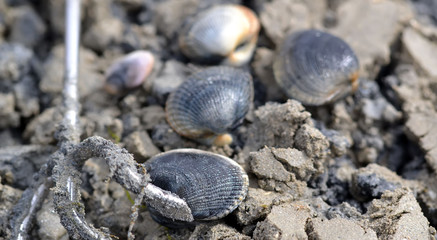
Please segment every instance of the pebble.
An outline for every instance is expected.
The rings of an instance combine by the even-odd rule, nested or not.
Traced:
[[[143,0],[115,0],[114,2],[121,4],[127,8],[128,9],[136,9],[140,8],[145,4]]]
[[[235,229],[227,225],[218,223],[220,224],[201,224],[197,225],[193,232],[188,239],[190,240],[205,239],[221,239],[244,240],[250,240],[251,238],[240,233]]]
[[[356,222],[348,219],[336,218],[328,220],[324,219],[316,218],[311,220],[307,223],[306,230],[308,234],[308,239],[315,240],[326,240],[337,239],[360,240],[377,240],[378,238],[376,233],[371,229],[360,225]]]
[[[47,28],[44,22],[32,7],[26,5],[16,8],[12,8],[10,15],[12,19],[12,23],[9,37],[9,41],[10,41],[22,44],[27,47],[32,48],[38,45],[43,38],[46,32]]]
[[[86,200],[87,204],[87,217],[89,214],[88,222],[92,222],[96,225],[100,226],[104,226],[108,228],[110,233],[119,236],[126,237],[126,235],[130,220],[131,208],[132,204],[128,197],[128,192],[119,184],[115,181],[108,181],[109,167],[106,163],[105,159],[99,158],[93,158],[85,162],[82,172],[89,176],[82,184],[82,198]],[[137,224],[144,224],[140,218]],[[130,195],[134,200],[135,196],[130,192]]]
[[[50,26],[51,30],[55,33],[60,36],[64,36],[65,30],[65,22],[63,21],[59,21],[59,19],[65,19],[65,1],[51,0],[46,0],[45,3],[47,7],[48,13],[48,19]],[[81,8],[81,12],[85,12],[83,8]]]
[[[378,199],[373,200],[367,210],[366,214],[369,218],[369,225],[377,234],[380,239],[434,239],[435,229],[429,226],[429,222],[423,214],[419,205],[410,189],[404,188],[399,188],[393,191],[387,191]]]
[[[350,136],[350,132],[351,132],[358,127],[356,122],[352,119],[352,117],[348,112],[348,106],[343,102],[339,102],[333,106],[332,115],[332,128],[339,131],[343,133],[348,133]]]
[[[126,136],[130,134],[140,127],[140,122],[139,117],[135,116],[136,115],[132,113],[122,114],[121,118],[123,126],[123,136]]]
[[[403,103],[402,108],[406,114],[405,133],[411,140],[418,143],[424,152],[426,161],[433,171],[437,174],[437,144],[435,144],[437,137],[436,118],[437,120],[437,109],[434,103],[429,100],[429,98],[437,99],[437,93],[431,93],[426,98],[422,94],[421,87],[423,79],[420,77],[411,65],[400,65],[395,71],[396,75],[394,76],[398,81],[398,85],[393,85],[391,86],[399,99]]]
[[[149,158],[161,152],[153,143],[146,131],[135,131],[125,138],[123,141],[125,144],[126,149],[131,153],[134,154],[135,160],[138,162],[143,162]]]
[[[0,204],[0,225],[2,228],[2,233],[6,240],[11,238],[11,233],[9,227],[9,220],[11,216],[11,210],[21,197],[22,195],[22,191],[20,190],[7,185],[4,185],[0,183],[0,202],[3,204]],[[0,180],[4,180],[2,179],[0,178]]]
[[[32,51],[20,44],[10,43],[2,43],[0,46],[0,86],[6,83],[17,82],[22,77],[30,73],[31,68],[30,61],[32,59],[33,55]]]
[[[284,203],[293,201],[293,196],[288,194],[279,194],[274,192],[262,190],[263,189],[249,187],[247,196],[245,200],[240,204],[236,211],[236,215],[238,223],[242,225],[248,225],[253,223],[257,220],[266,217],[270,213],[271,209],[274,205],[278,205]]]
[[[296,148],[306,153],[307,157],[318,159],[323,159],[327,156],[329,147],[329,143],[325,136],[317,129],[312,126],[308,124],[304,124],[295,132],[295,144]],[[318,169],[322,166],[316,166],[322,163],[315,163],[315,168]]]
[[[14,85],[14,93],[16,101],[16,105],[18,108],[20,115],[24,117],[29,117],[38,114],[40,110],[39,99],[39,93],[37,80],[34,78],[29,76],[25,76],[20,82]]]
[[[55,143],[54,134],[56,130],[56,126],[52,121],[60,122],[63,118],[58,108],[48,108],[40,114],[31,120],[24,130],[23,137],[31,142],[31,143],[36,144],[46,145]]]
[[[287,149],[283,148],[271,148],[271,151],[275,159],[281,163],[290,171],[294,173],[297,179],[304,181],[309,181],[313,177],[319,174],[318,170],[314,165],[313,159],[309,157],[304,153],[296,149],[288,148]]]
[[[435,1],[431,0],[419,0],[412,2],[412,3],[415,8],[416,12],[416,18],[429,24],[436,24],[437,22],[437,4]]]
[[[186,139],[182,137],[177,133],[166,123],[162,123],[154,126],[152,130],[151,136],[152,140],[157,147],[162,148],[166,151],[173,149],[180,148],[198,148],[197,144],[192,141]]]
[[[280,182],[288,182],[295,179],[295,177],[293,173],[287,171],[283,164],[280,161],[276,160],[270,149],[266,147],[256,152],[252,152],[250,156],[252,160],[251,160],[250,164],[252,172],[256,174],[258,178],[267,178],[276,180]]]
[[[141,124],[145,129],[150,130],[154,128],[157,124],[166,123],[165,115],[165,111],[164,108],[158,105],[150,105],[141,109],[139,115],[141,118]]]
[[[352,140],[343,134],[339,131],[333,129],[329,129],[320,122],[316,122],[315,125],[326,138],[329,142],[330,150],[330,154],[334,157],[339,157],[345,155],[352,145]]]
[[[38,211],[36,219],[36,223],[38,227],[38,235],[40,239],[55,240],[68,240],[69,238],[66,230],[63,226],[60,221],[59,215],[55,211],[53,202],[52,198],[48,198],[43,204],[40,210]]]
[[[434,183],[437,182],[437,175],[433,174],[427,174],[422,172],[421,177],[424,186],[427,186],[425,191],[420,191],[417,197],[423,212],[428,219],[431,223],[432,226],[437,226],[437,185]]]
[[[254,70],[254,78],[258,79],[265,86],[266,94],[265,92],[266,97],[266,101],[278,101],[286,98],[283,92],[277,84],[274,77],[273,72],[272,66],[274,57],[275,56],[275,52],[267,48],[263,47],[258,47],[255,51],[253,59],[251,65]]]
[[[413,139],[419,140],[419,144],[425,152],[425,157],[428,163],[433,170],[437,173],[437,118],[437,113],[433,111],[429,111],[424,113],[420,112],[420,113],[411,114],[406,124],[406,130],[408,135]]]
[[[178,1],[165,1],[157,3],[155,9],[155,15],[153,21],[157,27],[157,30],[163,34],[167,39],[171,39],[175,37],[177,30],[179,30],[187,17],[193,14],[197,11],[198,6],[200,2],[199,0],[182,0]],[[168,9],[183,9],[183,11],[173,11],[172,14],[168,14]]]
[[[95,23],[84,33],[83,38],[83,42],[84,46],[88,48],[98,52],[102,52],[112,44],[120,43],[123,35],[123,24],[120,19],[114,18],[106,18],[104,19],[100,19]]]
[[[121,119],[114,117],[118,116],[118,112],[113,111],[113,109],[109,108],[104,111],[100,112],[91,111],[87,111],[84,116],[80,119],[81,123],[82,131],[82,137],[86,138],[92,136],[97,135],[112,141],[116,143],[120,142],[123,130],[123,123]]]
[[[255,110],[255,118],[253,123],[248,130],[248,136],[245,148],[251,151],[255,151],[264,146],[281,147],[285,148],[289,147],[293,147],[295,141],[294,137],[298,128],[302,125],[311,121],[310,117],[311,115],[300,103],[294,100],[289,100],[283,104],[269,102]]]
[[[432,41],[423,36],[422,34],[411,28],[405,28],[402,34],[402,42],[406,52],[410,55],[414,63],[428,76],[437,81],[437,68],[434,67],[437,66],[437,60],[435,57],[437,54],[437,45]]]
[[[103,73],[100,73],[96,66],[97,56],[91,51],[80,47],[79,60],[78,92],[81,98],[89,95],[97,91],[103,91],[102,88],[104,81]],[[40,90],[44,93],[51,94],[61,94],[63,87],[64,52],[64,45],[60,44],[53,48],[49,56],[43,65],[43,75],[39,85]]]
[[[307,234],[305,228],[307,220],[311,217],[310,213],[310,209],[306,203],[302,202],[294,202],[291,204],[286,204],[274,206],[264,221],[258,222],[254,231],[253,235],[253,239],[307,239]]]
[[[0,128],[15,127],[16,127],[20,124],[19,118],[19,114],[14,110],[15,104],[15,99],[13,94],[11,93],[0,93]]]
[[[274,151],[280,156],[279,152],[283,151],[282,149],[276,150],[266,147],[256,152],[251,152],[250,155],[250,163],[249,161],[251,171],[257,176],[259,186],[265,190],[290,193],[297,198],[301,197],[307,194],[306,184],[305,180],[318,175],[320,172],[314,168],[314,164],[311,160],[306,162],[300,166],[294,168],[289,165],[287,167],[287,161],[282,158],[282,160],[277,160],[280,159],[274,156]],[[285,151],[292,152],[297,150],[286,149]],[[299,155],[291,158],[299,159]],[[302,176],[301,180],[297,178]],[[302,158],[305,158],[301,155]]]
[[[413,187],[413,183],[403,179],[395,173],[384,167],[376,164],[369,164],[367,167],[356,170],[352,175],[351,192],[356,199],[363,201],[367,201],[376,198],[380,198],[385,191],[388,190],[392,191],[399,188],[408,186]]]
[[[351,176],[355,169],[355,168],[351,160],[345,157],[339,157],[328,161],[327,171],[320,176],[320,180],[319,187],[325,193],[323,197],[324,201],[332,206],[336,206],[346,201],[351,199],[349,191],[350,186]]]
[[[21,144],[21,140],[19,137],[19,135],[16,130],[10,129],[11,128],[7,128],[3,130],[0,130],[0,139],[2,139],[2,147],[15,146],[16,146]],[[0,123],[0,128],[2,128],[1,125],[3,123]],[[0,103],[1,101],[1,93],[0,95]],[[0,116],[0,119],[4,117],[2,116]],[[1,106],[0,108],[1,110]]]
[[[24,190],[32,184],[34,180],[32,177],[34,172],[38,170],[41,165],[36,163],[37,159],[41,159],[43,157],[47,159],[48,155],[41,156],[41,154],[34,153],[30,156],[22,154],[21,156],[18,156],[11,159],[4,159],[3,156],[0,156],[0,160],[2,161],[2,165],[0,165],[0,176],[3,177],[4,182],[9,184],[16,188]],[[18,150],[14,151],[18,153]]]
[[[265,3],[262,10],[260,14],[260,21],[262,26],[270,40],[274,42],[278,46],[287,35],[292,31],[296,31],[310,28],[312,27],[311,14],[312,14],[306,5],[302,1],[296,0],[273,0],[273,1]]]
[[[328,219],[339,218],[356,220],[357,221],[362,221],[363,217],[361,213],[357,209],[347,202],[342,202],[342,203],[328,209],[326,215]]]
[[[402,112],[399,111],[394,108],[394,106],[389,103],[385,98],[381,97],[380,98],[372,99],[363,99],[362,104],[363,102],[362,112],[363,110],[363,116],[367,118],[366,122],[372,123],[375,121],[385,120],[387,122],[393,123],[396,121],[400,120],[402,116]]]
[[[158,76],[152,80],[150,90],[153,96],[157,98],[159,102],[164,104],[169,94],[179,87],[179,85],[183,83],[188,75],[187,67],[182,63],[178,61],[174,60],[170,60],[165,62],[162,72]]]
[[[146,49],[154,53],[161,52],[165,57],[166,51],[166,42],[164,37],[160,36],[157,32],[156,26],[152,24],[148,23],[147,24],[139,25],[132,24],[129,28],[125,30],[126,32],[123,37],[122,43],[127,45],[134,49]]]
[[[156,240],[181,239],[189,239],[192,233],[192,230],[186,229],[173,229],[165,228],[159,225],[153,226],[155,227],[153,232],[147,232],[148,235],[143,239],[146,240]],[[150,218],[151,221],[155,221],[154,220]]]

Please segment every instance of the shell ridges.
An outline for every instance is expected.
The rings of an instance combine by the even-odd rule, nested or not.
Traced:
[[[320,105],[332,102],[349,94],[356,88],[359,65],[358,59],[353,51],[348,44],[341,39],[333,35],[317,30],[307,30],[294,33],[288,36],[280,47],[276,58],[273,65],[275,79],[289,97],[300,101],[306,105]]]
[[[191,76],[177,89],[169,95],[166,105],[166,111],[167,121],[174,130],[183,136],[200,141],[208,139],[213,142],[220,136],[239,125],[248,111],[253,98],[253,86],[251,76],[243,71],[235,68],[221,66],[219,67],[210,67]],[[230,136],[223,135],[224,144],[228,142]]]
[[[195,149],[178,149],[159,154],[149,160],[145,164],[146,168],[150,175],[153,184],[165,190],[171,191],[185,200],[191,209],[194,218],[196,222],[222,218],[234,210],[246,196],[248,187],[248,176],[238,164],[229,158],[217,154]],[[155,220],[164,224],[171,226],[184,226],[184,223],[172,221],[163,217],[158,213],[152,209],[151,213]]]

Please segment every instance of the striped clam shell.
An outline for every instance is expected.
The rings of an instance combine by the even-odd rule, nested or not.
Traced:
[[[178,221],[163,217],[159,212],[149,206],[148,208],[154,220],[163,225],[170,227],[185,227],[199,222],[219,219],[224,217],[237,208],[246,196],[248,188],[248,177],[242,167],[232,160],[226,157],[212,153],[195,149],[178,149],[159,154],[147,161],[145,165],[153,184],[165,190],[170,191],[186,201],[192,212],[194,223],[189,223]]]
[[[107,92],[115,95],[124,93],[131,89],[136,87],[140,85],[144,82],[151,72],[153,68],[154,64],[154,57],[150,52],[142,50],[138,50],[130,53],[127,55],[115,61],[106,71],[105,76],[106,81],[104,87]]]
[[[179,45],[183,54],[192,60],[204,63],[222,63],[226,65],[239,66],[247,63],[250,59],[255,48],[260,26],[259,20],[253,11],[243,6],[230,4],[226,5],[218,5],[201,12],[187,20],[182,29],[179,35]]]
[[[358,86],[358,77],[359,63],[357,57],[349,45],[341,39],[328,33],[316,30],[307,30],[294,33],[288,36],[280,47],[276,58],[273,65],[274,74],[277,82],[289,97],[300,101],[304,104],[317,106],[332,102],[346,96],[356,90]]]
[[[179,134],[186,137],[208,145],[214,144],[219,146],[228,144],[232,142],[232,138],[227,132],[235,128],[242,122],[250,107],[253,100],[253,85],[251,75],[241,70],[230,67],[222,66],[210,67],[203,70],[192,75],[173,92],[170,94],[166,104],[166,115],[169,125]]]

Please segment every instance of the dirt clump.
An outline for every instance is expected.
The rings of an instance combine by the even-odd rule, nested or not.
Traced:
[[[437,13],[434,2],[427,0],[389,0],[379,1],[357,0],[320,0],[314,1],[292,0],[250,1],[232,0],[208,1],[190,0],[105,0],[88,0],[81,3],[81,38],[78,91],[80,104],[80,140],[97,135],[128,150],[119,150],[141,163],[162,152],[182,148],[195,148],[227,156],[242,166],[249,175],[248,195],[237,208],[225,218],[180,229],[164,228],[153,220],[146,207],[142,204],[132,232],[139,239],[345,239],[436,239],[437,215],[437,73]],[[65,48],[64,43],[64,2],[50,0],[28,1],[0,1],[0,239],[11,239],[18,210],[29,207],[16,205],[21,197],[32,199],[27,187],[39,180],[37,173],[46,170],[47,159],[58,149],[70,150],[60,146],[59,131],[63,117],[62,108]],[[201,62],[193,62],[182,54],[178,41],[180,30],[196,13],[222,3],[241,4],[253,10],[259,18],[261,27],[256,48],[250,61],[239,68],[251,74],[254,86],[254,100],[248,115],[228,131],[234,142],[222,147],[204,145],[180,135],[167,123],[165,109],[166,99],[189,75],[210,66]],[[306,29],[318,29],[338,36],[351,46],[360,61],[359,85],[355,92],[333,103],[323,106],[306,106],[295,100],[287,98],[275,80],[272,65],[284,38],[289,34]],[[78,175],[81,199],[74,204],[84,206],[87,223],[126,240],[135,195],[110,178],[114,166],[108,167],[102,158],[88,159]],[[114,61],[136,50],[149,50],[156,60],[152,73],[141,86],[119,95],[110,95],[104,91],[105,72]],[[30,239],[69,239],[68,234],[54,209],[58,188],[50,188],[51,192],[36,213],[35,224],[29,231]]]

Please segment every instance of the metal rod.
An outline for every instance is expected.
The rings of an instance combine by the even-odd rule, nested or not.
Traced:
[[[78,82],[79,49],[80,35],[80,0],[66,0],[65,11],[65,53],[64,94],[64,103],[66,110],[64,117],[64,123],[70,128],[71,138],[70,140],[74,143],[79,143],[78,114],[79,110],[78,95],[78,90],[77,86]]]

